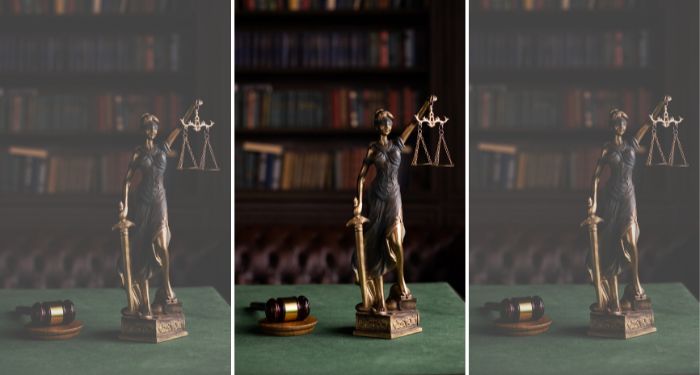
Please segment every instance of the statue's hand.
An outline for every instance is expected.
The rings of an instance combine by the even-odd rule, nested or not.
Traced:
[[[353,203],[354,206],[353,213],[354,216],[360,216],[362,211],[362,204],[357,197],[355,197]]]
[[[119,220],[122,221],[126,219],[127,217],[128,211],[128,207],[122,202],[120,202],[119,205]]]
[[[588,215],[591,216],[595,215],[597,210],[597,203],[594,199],[589,197],[588,204]]]

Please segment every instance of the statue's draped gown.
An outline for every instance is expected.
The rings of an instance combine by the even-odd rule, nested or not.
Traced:
[[[598,214],[604,221],[598,225],[599,257],[602,277],[608,278],[620,274],[626,264],[630,262],[629,250],[624,248],[622,238],[632,225],[637,225],[636,201],[633,180],[633,176],[636,154],[640,146],[635,137],[624,137],[622,144],[618,146],[612,143],[606,144],[607,152],[601,163],[609,165],[610,171],[610,176],[605,187],[601,192],[598,207]],[[589,271],[592,276],[593,268],[592,256],[589,251],[587,262]]]
[[[167,164],[167,155],[170,150],[168,145],[163,142],[154,144],[153,148],[149,150],[142,146],[137,151],[138,156],[129,166],[134,170],[140,170],[142,174],[141,182],[136,189],[131,202],[130,212],[133,212],[132,220],[135,225],[130,231],[130,242],[132,274],[135,279],[147,279],[151,277],[154,269],[160,268],[161,261],[153,247],[154,240],[163,232],[166,236],[166,247],[170,240],[170,232],[168,224],[166,193],[164,187],[164,176]],[[121,258],[118,263],[120,275],[122,271],[122,263]]]
[[[403,234],[402,204],[398,178],[398,173],[401,161],[401,152],[404,147],[403,141],[399,136],[388,141],[386,147],[377,142],[370,144],[372,151],[371,156],[363,161],[369,166],[373,164],[376,170],[376,176],[369,187],[366,197],[366,203],[363,203],[363,215],[369,219],[364,231],[366,273],[368,278],[379,277],[392,270],[396,264],[396,256],[387,244],[387,236],[393,229],[397,225],[401,226]],[[357,280],[359,280],[355,254],[353,254],[352,261]]]

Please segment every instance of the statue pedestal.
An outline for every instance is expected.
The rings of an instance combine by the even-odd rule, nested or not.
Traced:
[[[352,335],[377,338],[392,339],[422,332],[422,328],[419,326],[420,322],[419,311],[415,308],[416,304],[416,299],[412,299],[397,302],[393,304],[389,302],[388,305],[389,309],[385,315],[375,314],[371,312],[366,312],[360,311],[356,312],[356,324]]]
[[[189,335],[186,330],[185,317],[182,311],[180,302],[169,305],[163,309],[154,309],[154,314],[152,319],[146,319],[135,316],[122,316],[120,339],[125,340],[154,343],[158,343],[183,337]]]
[[[612,338],[619,338],[626,339],[652,333],[657,331],[654,322],[654,315],[649,298],[625,303],[621,315],[616,315],[605,312],[590,312],[590,326],[588,331],[588,335],[592,336]]]

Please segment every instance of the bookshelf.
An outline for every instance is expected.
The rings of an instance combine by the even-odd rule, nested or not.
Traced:
[[[230,167],[226,155],[231,155],[230,138],[230,5],[221,1],[157,0],[138,1],[110,0],[83,1],[79,0],[21,1],[0,1],[0,82],[0,162],[20,169],[2,168],[0,175],[5,183],[0,186],[0,201],[6,215],[2,222],[11,228],[27,228],[37,225],[58,227],[77,226],[106,230],[115,222],[119,187],[127,165],[121,162],[144,140],[136,122],[142,112],[153,112],[161,121],[159,137],[166,135],[193,100],[198,97],[205,101],[201,116],[217,123],[212,132],[212,142],[222,171],[217,173],[176,171],[174,158],[170,161],[165,179],[173,228],[207,226],[221,229],[229,227]],[[33,160],[22,153],[10,152],[18,149],[41,150],[47,153],[45,160]],[[27,174],[32,178],[25,181],[11,181]],[[67,186],[57,188],[62,180]],[[179,150],[179,139],[174,146]]]
[[[344,1],[274,2],[275,9],[269,9],[269,2],[237,1],[236,6],[236,62],[235,67],[236,99],[235,156],[237,173],[236,178],[235,214],[242,224],[317,224],[321,221],[344,223],[352,206],[355,182],[367,145],[378,137],[368,119],[377,108],[388,108],[396,117],[393,135],[397,134],[431,92],[439,97],[435,110],[450,117],[446,130],[447,140],[456,168],[409,168],[411,154],[404,154],[400,174],[407,225],[443,225],[459,227],[464,223],[464,143],[466,125],[464,117],[464,3],[444,1],[382,1],[348,2]],[[251,143],[278,146],[283,150],[276,155],[250,151]],[[432,152],[437,141],[437,133],[427,140]],[[325,173],[310,173],[320,164]],[[305,179],[316,180],[316,184],[306,184]],[[406,144],[416,143],[413,134]]]
[[[697,25],[697,20],[683,13],[697,11],[697,5],[690,2],[667,4],[661,1],[513,1],[487,0],[470,3],[470,131],[470,216],[475,223],[528,223],[535,216],[543,223],[578,223],[585,214],[585,203],[595,162],[595,155],[610,138],[604,109],[618,107],[632,116],[629,131],[635,131],[645,115],[665,93],[673,96],[672,111],[687,114],[693,124],[697,122],[697,111],[692,104],[698,97],[697,82],[683,77],[697,77],[697,57],[689,51],[697,51]],[[687,203],[697,202],[697,165],[685,170],[644,167],[645,156],[639,155],[635,175],[635,184],[641,225],[688,225],[687,218],[697,216],[697,204],[690,207]],[[697,128],[693,125],[681,130],[693,154],[689,158],[697,161]],[[532,154],[541,154],[540,159],[548,162],[522,169],[533,158]],[[567,176],[579,181],[563,183],[547,183]],[[491,146],[513,148],[497,155]],[[525,177],[530,183],[518,184]],[[660,221],[662,216],[674,223]]]

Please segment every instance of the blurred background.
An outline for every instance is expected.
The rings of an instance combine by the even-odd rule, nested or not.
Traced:
[[[177,159],[169,159],[166,182],[171,232],[172,280],[175,287],[212,285],[230,302],[230,96],[230,5],[227,1],[151,0],[32,0],[24,1],[0,1],[0,201],[0,288],[21,288],[119,287],[115,264],[120,253],[119,234],[110,230],[118,220],[118,204],[130,153],[146,139],[139,129],[139,115],[148,111],[161,119],[159,137],[165,137],[196,97],[204,100],[200,117],[216,123],[210,136],[221,172],[175,171]],[[203,142],[201,134],[190,136],[195,153],[199,156]],[[173,147],[180,151],[180,138]]]
[[[635,179],[639,225],[640,275],[642,283],[661,282],[682,282],[698,298],[698,165],[698,1],[611,0],[577,1],[488,0],[470,3],[470,205],[469,284],[589,283],[584,259],[589,246],[587,229],[578,226],[586,216],[586,200],[591,194],[593,170],[603,144],[612,138],[607,121],[610,108],[619,107],[630,116],[629,134],[635,132],[664,95],[672,95],[669,114],[685,118],[678,131],[690,168],[646,167],[647,151],[637,156]],[[671,146],[672,131],[659,130],[660,142],[667,157]],[[650,133],[641,143],[649,149]],[[630,275],[622,276],[626,285]]]
[[[436,115],[450,117],[444,131],[455,168],[408,167],[413,153],[409,149],[403,156],[400,174],[406,234],[405,243],[407,282],[448,281],[457,292],[464,296],[465,216],[465,50],[464,2],[411,0],[383,1],[270,1],[236,1],[235,30],[235,284],[352,283],[351,257],[355,246],[353,229],[344,227],[352,215],[352,200],[356,193],[356,179],[369,143],[379,138],[371,123],[374,110],[385,107],[396,116],[393,134],[397,135],[431,93],[437,95]],[[437,130],[425,131],[431,156],[438,142]],[[415,131],[407,143],[415,146]]]

